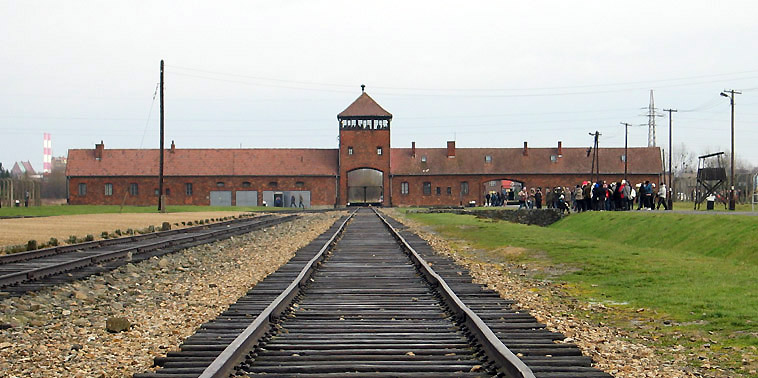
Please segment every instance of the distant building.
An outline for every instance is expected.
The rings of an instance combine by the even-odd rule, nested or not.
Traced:
[[[51,161],[51,172],[59,170],[65,170],[67,163],[67,157],[65,156],[61,156],[59,157],[53,157]]]
[[[414,141],[409,148],[390,148],[390,127],[393,116],[364,92],[338,116],[339,147],[335,149],[178,149],[173,142],[165,154],[164,181],[168,204],[245,206],[266,204],[270,206],[316,206],[320,207],[371,204],[391,206],[441,205],[483,204],[486,194],[494,190],[513,189],[515,183],[531,187],[573,186],[591,178],[592,159],[585,148],[564,148],[561,142],[550,148],[530,148],[525,141],[522,148],[457,148],[454,140],[442,148],[417,148]],[[92,149],[69,149],[66,172],[70,204],[106,204],[157,205],[158,191],[159,149],[109,149],[101,142]],[[662,171],[661,151],[657,146],[628,149],[628,178],[631,182],[658,181]],[[609,182],[620,181],[624,176],[624,148],[599,148],[600,178]]]
[[[12,168],[10,172],[12,177],[17,178],[32,178],[39,177],[29,161],[24,162],[22,161],[20,162],[16,162]]]

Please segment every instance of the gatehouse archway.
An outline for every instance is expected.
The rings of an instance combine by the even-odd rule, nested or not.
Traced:
[[[493,196],[499,193],[501,197],[501,203],[498,204],[501,205],[518,203],[518,193],[525,184],[524,182],[510,178],[489,178],[481,183],[480,188],[480,200],[482,204],[487,204],[487,194],[489,194],[491,199],[494,198]],[[492,199],[489,203],[492,204]]]
[[[371,168],[360,168],[347,172],[347,199],[348,205],[380,205],[383,201],[384,190],[383,185],[383,172],[379,170]]]

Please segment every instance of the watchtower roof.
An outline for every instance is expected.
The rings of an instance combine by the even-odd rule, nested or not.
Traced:
[[[390,119],[392,118],[392,114],[385,110],[370,97],[366,92],[362,92],[362,94],[350,105],[343,111],[338,114],[338,119],[349,118],[371,118]]]

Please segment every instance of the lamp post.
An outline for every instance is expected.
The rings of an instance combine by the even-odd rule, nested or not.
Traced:
[[[734,143],[734,95],[742,93],[734,90],[725,90],[720,93],[721,96],[726,97],[730,99],[731,111],[731,149],[730,180],[729,203],[729,210],[734,211],[735,209],[735,203],[734,192],[735,188],[734,179],[734,162],[735,158]]]

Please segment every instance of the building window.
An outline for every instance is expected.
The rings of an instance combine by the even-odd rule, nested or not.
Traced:
[[[491,163],[492,161],[492,156],[490,155],[486,155],[485,158],[485,163]]]
[[[352,146],[348,146],[348,155],[353,155],[353,148]]]
[[[87,183],[79,183],[78,186],[78,195],[81,196],[86,196],[87,189],[86,184]]]
[[[272,187],[277,187],[278,185],[279,184],[275,181],[271,181],[273,182],[269,182],[269,186]]]
[[[409,194],[409,183],[407,182],[402,182],[401,185],[401,194],[405,195]]]
[[[242,187],[247,188],[251,187],[251,183],[249,181],[245,181],[243,182],[242,183]]]
[[[218,187],[224,187],[225,185],[225,183],[223,182],[217,182],[216,185]]]
[[[461,182],[461,195],[462,193],[464,195],[469,194],[469,186],[468,182]]]
[[[421,156],[421,161],[422,163],[426,163],[427,161],[427,157],[425,156]]]
[[[191,183],[185,183],[185,192],[187,196],[191,196],[193,193],[193,184]]]
[[[382,147],[378,146],[377,149],[377,155],[382,155],[383,152]]]
[[[436,195],[440,195],[441,193],[441,189],[440,187],[436,187]]]
[[[111,183],[106,183],[104,187],[104,195],[107,196],[112,196],[113,194],[113,184]]]
[[[133,196],[137,196],[138,194],[138,184],[136,183],[130,183],[129,188],[129,194]]]
[[[423,195],[431,195],[431,182],[424,182],[423,185]]]
[[[452,194],[452,190],[451,187],[447,187],[446,189],[446,193],[447,195],[451,195]]]
[[[300,188],[304,187],[304,182],[302,181],[297,181],[295,184],[296,187]]]
[[[155,196],[159,196],[160,194],[160,193],[159,189],[155,188],[157,189],[154,189],[154,194]]]
[[[167,188],[165,190],[165,195],[168,196],[170,195],[170,190],[171,189]]]

